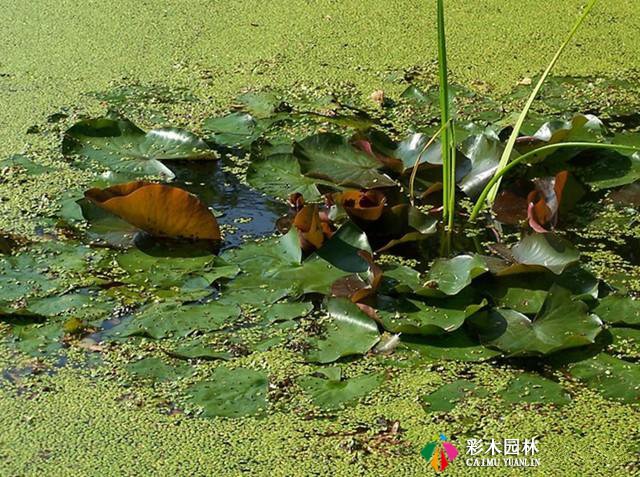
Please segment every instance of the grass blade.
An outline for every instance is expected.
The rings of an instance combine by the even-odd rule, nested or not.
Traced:
[[[557,51],[549,64],[534,88],[518,118],[501,157],[498,168],[496,171],[496,175],[500,173],[506,166],[509,161],[521,128],[528,113],[543,84],[561,55],[573,38],[577,31],[592,9],[598,0],[590,0],[568,35]],[[493,204],[499,188],[500,182],[499,179],[490,191],[487,200],[489,207]]]

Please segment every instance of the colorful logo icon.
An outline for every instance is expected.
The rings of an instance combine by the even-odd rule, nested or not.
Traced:
[[[447,441],[446,435],[440,433],[439,440],[435,440],[426,444],[424,448],[421,450],[421,454],[427,462],[429,462],[436,472],[441,472],[458,456],[459,452],[455,446]]]

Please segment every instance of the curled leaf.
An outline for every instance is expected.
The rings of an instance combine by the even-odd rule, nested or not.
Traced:
[[[207,240],[219,240],[221,236],[218,224],[213,214],[198,197],[182,189],[162,184],[135,181],[116,185],[104,189],[96,188],[90,189],[85,192],[85,197],[98,206],[121,218],[140,229],[156,236],[176,238],[183,238]]]
[[[533,230],[540,233],[545,233],[549,231],[544,227],[548,224],[552,228],[556,226],[563,191],[568,179],[568,171],[562,171],[554,177],[544,178],[535,180],[535,190],[531,191],[527,197],[528,202],[527,215],[529,223]]]
[[[342,193],[337,194],[337,198],[342,206],[350,216],[367,221],[376,221],[381,217],[386,203],[386,197],[380,190],[348,190]]]
[[[293,221],[293,225],[297,228],[301,248],[306,252],[321,248],[324,242],[325,235],[319,213],[319,209],[317,205],[305,205],[296,215]]]

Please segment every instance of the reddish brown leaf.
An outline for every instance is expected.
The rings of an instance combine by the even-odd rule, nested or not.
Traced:
[[[382,279],[383,272],[381,267],[375,263],[371,254],[365,251],[360,251],[357,253],[369,263],[369,270],[365,279],[358,274],[350,275],[336,280],[332,286],[332,296],[349,298],[354,303],[358,303],[363,301],[374,294],[378,288]]]
[[[319,209],[317,205],[305,205],[296,215],[293,221],[293,225],[298,229],[301,248],[308,252],[319,248],[323,245],[325,237],[321,221],[319,215]]]
[[[382,192],[377,190],[348,190],[336,195],[338,201],[349,215],[367,221],[376,221],[381,217],[386,203],[386,198]]]
[[[138,181],[115,185],[104,189],[94,188],[85,192],[85,197],[98,206],[114,214],[138,228],[156,236],[208,240],[220,240],[220,232],[218,224],[213,214],[198,197],[182,189],[162,184]]]

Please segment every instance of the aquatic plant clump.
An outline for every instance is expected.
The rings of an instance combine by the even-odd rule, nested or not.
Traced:
[[[93,174],[91,187],[68,191],[41,241],[8,236],[0,241],[0,313],[13,347],[32,355],[52,355],[67,346],[98,350],[104,345],[151,343],[165,354],[132,360],[125,368],[131,376],[156,382],[184,382],[182,400],[206,416],[240,417],[262,414],[277,403],[270,375],[238,364],[239,359],[280,345],[297,354],[310,370],[288,386],[326,412],[353,404],[393,378],[380,372],[343,375],[341,364],[364,356],[408,360],[448,360],[461,362],[524,363],[532,370],[509,384],[499,398],[507,402],[567,404],[571,396],[562,383],[549,378],[558,372],[613,399],[634,404],[640,397],[640,370],[637,360],[620,351],[625,340],[635,339],[640,322],[637,297],[626,288],[599,279],[584,260],[576,239],[576,209],[609,195],[637,208],[635,187],[640,179],[640,132],[610,124],[593,114],[570,114],[560,118],[530,118],[533,127],[524,124],[536,94],[532,94],[514,128],[509,120],[467,122],[455,114],[456,94],[466,94],[448,83],[444,34],[444,2],[438,1],[439,60],[438,115],[422,114],[410,132],[402,133],[361,108],[335,101],[315,105],[285,98],[273,90],[242,93],[231,112],[204,120],[202,137],[178,128],[143,130],[117,113],[77,122],[65,131],[60,150],[71,167]],[[457,380],[431,392],[421,401],[426,412],[444,412],[464,397],[488,393],[471,380]],[[389,113],[428,109],[430,94],[412,83]],[[6,167],[34,175],[43,173],[26,156],[12,159]],[[204,380],[189,365],[189,360],[222,363]],[[251,235],[236,232],[252,221]],[[549,67],[533,92],[541,89]],[[533,372],[538,368],[553,371],[544,375]]]

